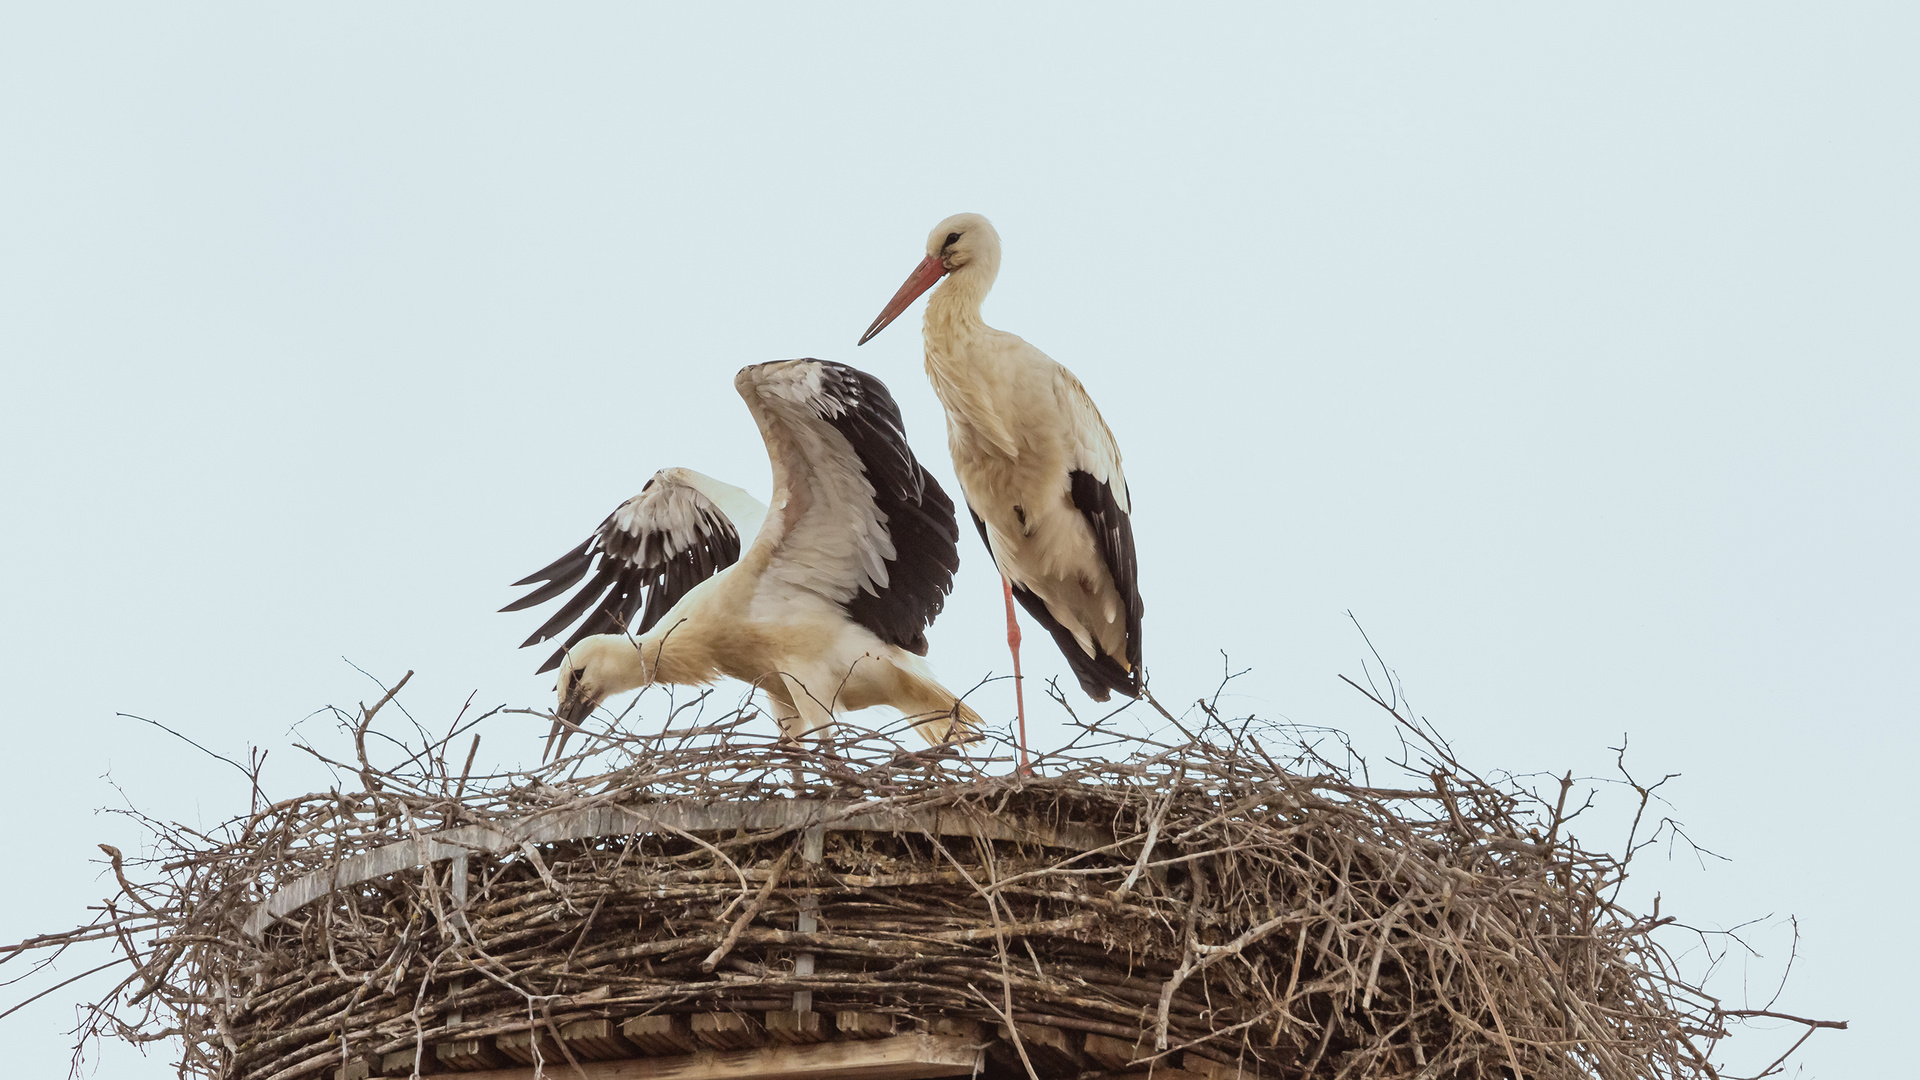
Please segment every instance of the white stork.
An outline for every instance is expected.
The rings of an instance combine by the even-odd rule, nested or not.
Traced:
[[[516,585],[545,583],[503,610],[521,610],[566,592],[599,563],[592,579],[522,646],[548,640],[591,608],[591,613],[541,671],[557,668],[559,706],[548,750],[608,696],[654,683],[704,684],[727,675],[765,690],[784,735],[797,739],[828,726],[839,712],[886,704],[919,719],[916,728],[933,745],[973,737],[979,716],[936,680],[926,661],[926,629],[940,610],[958,564],[958,528],[951,499],[911,454],[895,402],[879,379],[844,365],[805,358],[750,366],[734,378],[766,442],[773,473],[772,512],[744,492],[687,469],[662,469],[578,547]]]
[[[926,256],[858,342],[864,344],[888,325],[918,296],[945,278],[927,304],[924,321],[925,369],[946,413],[953,463],[972,517],[1002,575],[1018,696],[1020,634],[1012,605],[1015,600],[1054,637],[1086,694],[1106,702],[1112,690],[1136,698],[1141,690],[1141,600],[1127,486],[1116,441],[1083,386],[1071,372],[1020,337],[985,325],[979,312],[1001,265],[1001,241],[988,219],[976,214],[959,214],[942,221],[928,236]]]

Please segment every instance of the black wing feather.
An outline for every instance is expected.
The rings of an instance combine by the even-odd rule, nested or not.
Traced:
[[[693,587],[739,560],[742,544],[733,523],[705,497],[693,492],[698,501],[699,536],[679,538],[688,545],[675,555],[668,556],[669,537],[659,528],[633,533],[618,526],[619,509],[605,519],[592,536],[547,567],[515,583],[517,587],[544,581],[532,592],[500,610],[520,611],[558,596],[586,577],[588,582],[521,645],[525,648],[557,636],[577,620],[581,622],[538,671],[543,672],[557,668],[567,649],[590,635],[623,632],[637,634],[646,632]]]
[[[1141,689],[1142,651],[1141,633],[1144,604],[1138,588],[1137,556],[1129,515],[1121,509],[1109,482],[1097,480],[1083,469],[1070,472],[1070,496],[1074,506],[1083,514],[1094,537],[1096,545],[1125,606],[1126,665],[1124,669],[1096,645],[1095,664],[1106,687],[1137,698]]]
[[[503,612],[517,611],[540,604],[568,589],[584,577],[592,562],[591,548],[597,537],[591,536],[559,559],[538,571],[514,583],[512,587],[520,587],[539,582],[547,582],[534,591],[502,608]]]
[[[597,534],[589,537],[567,553],[541,569],[513,583],[511,587],[520,587],[540,582],[565,578],[569,581],[577,581],[585,572],[591,562],[590,550],[597,538]],[[520,610],[529,603],[523,598],[503,610]]]
[[[957,520],[953,501],[913,455],[897,405],[884,383],[874,376],[844,365],[823,361],[822,394],[818,414],[845,437],[860,460],[895,549],[895,557],[887,562],[888,584],[874,591],[863,589],[843,605],[853,619],[889,643],[924,656],[928,649],[925,631],[942,609],[959,564]]]

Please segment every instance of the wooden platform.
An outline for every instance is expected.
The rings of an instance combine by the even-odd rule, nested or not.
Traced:
[[[953,835],[1088,850],[1114,842],[1110,833],[1080,825],[1050,825],[1036,821],[898,808],[864,802],[806,799],[700,805],[672,802],[636,807],[602,806],[532,816],[505,826],[463,826],[388,845],[344,859],[338,866],[298,878],[257,905],[242,930],[257,941],[275,921],[330,893],[404,870],[449,859],[463,866],[470,853],[504,853],[528,844],[657,833],[702,834],[739,831],[814,830]]]
[[[973,1074],[982,1050],[962,1040],[915,1033],[878,1040],[861,1040],[803,1045],[771,1045],[753,1049],[701,1052],[679,1056],[582,1063],[577,1070],[563,1060],[548,1061],[544,1070],[547,1077],[583,1080],[715,1080],[750,1077],[760,1080],[808,1080],[834,1078],[849,1080],[912,1080]],[[535,1072],[531,1067],[463,1073],[466,1080],[531,1080]]]
[[[1151,1036],[1127,1034],[1126,1027],[1046,1016],[1009,1027],[936,1012],[915,1016],[875,1004],[818,1008],[811,990],[789,992],[790,1007],[758,998],[672,1006],[675,1011],[623,1016],[619,1005],[601,1006],[589,994],[547,1002],[567,1012],[540,1026],[496,1010],[481,1016],[452,1011],[422,1045],[385,1043],[331,1071],[334,1080],[374,1080],[418,1074],[485,1080],[700,1080],[738,1077],[756,1080],[909,1080],[964,1076],[996,1080],[1067,1077],[1087,1080],[1254,1080],[1254,1075],[1183,1051],[1154,1057]],[[451,863],[446,880],[454,927],[465,926],[470,860],[558,842],[659,833],[689,836],[757,832],[760,842],[800,833],[800,863],[820,864],[826,833],[859,832],[966,838],[1083,851],[1115,847],[1111,831],[1066,821],[961,813],[948,808],[901,809],[881,803],[800,798],[745,803],[600,806],[440,831],[359,853],[330,868],[288,882],[254,907],[243,931],[259,940],[279,920],[336,891],[442,861]],[[818,931],[818,901],[802,897],[787,918],[800,938]],[[795,975],[813,975],[816,955],[802,946],[790,956]],[[458,995],[463,979],[455,977],[447,993]]]
[[[536,1080],[534,1046],[538,1046],[541,1080],[925,1080],[996,1072],[1025,1074],[1022,1052],[1042,1076],[1112,1077],[1116,1080],[1255,1080],[1255,1074],[1191,1055],[1175,1054],[1150,1063],[1133,1061],[1139,1045],[1116,1037],[1035,1024],[993,1029],[973,1021],[943,1017],[921,1022],[885,1013],[721,1012],[571,1022],[537,1037],[525,1029],[485,1038],[453,1039],[427,1045],[421,1073],[471,1080]],[[364,1080],[413,1074],[417,1051],[408,1048],[333,1070],[334,1080]]]

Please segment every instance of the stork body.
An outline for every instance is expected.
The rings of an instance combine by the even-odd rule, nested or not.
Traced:
[[[588,620],[638,611],[636,596],[621,591],[620,582],[653,573],[654,590],[685,586],[656,616],[650,596],[645,621],[632,632],[575,634],[557,660],[559,709],[553,734],[560,737],[608,696],[654,683],[705,685],[727,675],[764,690],[784,734],[795,739],[827,727],[839,712],[885,704],[916,718],[919,732],[933,744],[971,737],[979,717],[938,682],[925,660],[925,630],[940,610],[958,564],[958,530],[951,501],[910,453],[893,399],[880,381],[844,365],[798,359],[744,368],[734,382],[760,427],[774,469],[772,506],[751,535],[734,524],[756,512],[750,496],[687,470],[663,470],[648,487],[676,474],[650,504],[644,493],[622,505],[587,543],[522,583],[549,582],[512,607],[523,607],[557,595],[586,574],[584,558],[601,558],[594,580],[527,643],[550,636],[613,587]],[[752,538],[734,561],[726,550],[729,532]],[[689,567],[678,579],[656,571],[662,564]],[[714,515],[725,500],[737,509]]]
[[[1050,632],[1088,696],[1104,702],[1113,690],[1134,697],[1141,691],[1141,602],[1130,516],[1131,505],[1117,443],[1082,384],[1070,371],[1016,335],[985,325],[980,309],[1000,266],[1000,238],[985,217],[962,213],[940,223],[929,236],[927,256],[861,340],[868,340],[937,281],[924,318],[925,369],[945,412],[955,471],[979,531],[1016,601]],[[1010,644],[1017,650],[1018,633],[1009,611]]]

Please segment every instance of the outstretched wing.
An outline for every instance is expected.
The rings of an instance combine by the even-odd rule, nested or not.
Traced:
[[[756,419],[771,458],[774,488],[771,511],[750,556],[768,559],[762,580],[818,594],[843,607],[850,617],[886,642],[922,655],[927,651],[926,630],[942,608],[959,564],[957,523],[951,499],[914,457],[905,435],[897,405],[881,380],[846,365],[806,358],[744,367],[734,382]]]
[[[591,634],[645,632],[694,586],[737,562],[742,549],[741,529],[754,530],[765,509],[745,493],[685,468],[656,472],[639,494],[625,501],[582,543],[546,567],[514,583],[516,587],[537,584],[536,589],[500,610],[517,611],[543,603],[587,582],[521,645],[525,647],[554,638],[577,620],[580,624],[539,670],[543,672],[556,668],[567,649]],[[728,502],[739,521],[722,507]]]

